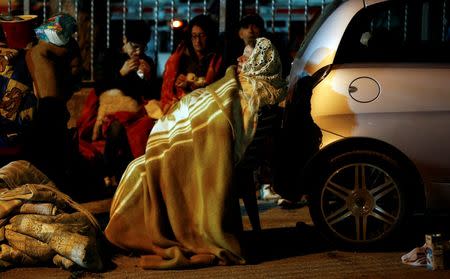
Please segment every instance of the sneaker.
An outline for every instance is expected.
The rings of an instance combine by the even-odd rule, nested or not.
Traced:
[[[270,184],[263,184],[260,190],[260,199],[263,200],[269,201],[272,200],[277,200],[281,199],[281,196],[273,191],[273,190]]]
[[[288,207],[292,206],[293,202],[289,200],[283,198],[279,198],[281,199],[278,199],[277,204],[278,206],[283,207]]]
[[[295,202],[282,198],[277,201],[277,205],[284,209],[296,209],[304,207],[309,205],[308,201],[306,199]]]
[[[309,205],[310,196],[306,194],[303,194],[299,202],[300,203],[303,205]]]
[[[105,176],[104,179],[104,184],[106,187],[110,187],[112,186],[112,182],[110,177],[109,176]]]
[[[110,176],[112,177],[106,176],[104,178],[104,183],[106,188],[111,187],[116,188],[118,186],[117,181],[115,176]]]

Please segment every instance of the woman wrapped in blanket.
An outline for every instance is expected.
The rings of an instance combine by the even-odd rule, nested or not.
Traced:
[[[232,182],[234,167],[242,157],[247,146],[251,142],[257,123],[257,113],[260,107],[280,102],[286,96],[286,83],[281,77],[281,63],[277,52],[269,40],[265,38],[258,38],[254,49],[246,48],[243,55],[238,60],[238,66],[230,66],[223,78],[204,88],[198,89],[187,95],[174,105],[170,112],[157,121],[148,139],[146,153],[129,164],[120,182],[112,202],[110,213],[110,220],[105,231],[106,236],[111,243],[124,249],[142,252],[141,263],[142,268],[162,269],[191,267],[196,266],[242,264],[246,262],[239,243],[238,236],[242,228],[238,199],[238,192]]]
[[[217,38],[218,30],[217,22],[209,15],[202,14],[195,17],[191,20],[185,33],[185,37],[180,43],[174,53],[170,56],[165,65],[161,90],[161,97],[160,105],[162,114],[166,113],[174,103],[178,102],[183,96],[198,88],[204,87],[219,79],[223,75],[222,57],[217,49]]]

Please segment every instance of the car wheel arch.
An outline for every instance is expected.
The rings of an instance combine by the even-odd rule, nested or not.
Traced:
[[[364,150],[386,154],[400,163],[402,167],[410,176],[411,182],[412,180],[413,193],[411,197],[415,206],[415,210],[423,211],[425,208],[425,191],[422,177],[414,164],[406,155],[397,148],[390,144],[380,140],[366,137],[353,137],[351,138],[345,138],[334,142],[320,149],[308,162],[304,168],[304,177],[305,185],[311,185],[317,170],[327,164],[328,159],[339,154],[353,151]],[[311,192],[312,188],[307,191]]]

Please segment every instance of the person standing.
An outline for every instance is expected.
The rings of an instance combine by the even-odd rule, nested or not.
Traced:
[[[258,13],[251,13],[242,17],[242,18],[239,22],[236,39],[228,43],[231,49],[227,55],[223,55],[227,58],[224,59],[227,66],[234,64],[236,57],[239,57],[246,45],[254,46],[256,39],[260,37],[264,37],[270,40],[279,53],[282,64],[283,77],[286,77],[290,70],[290,66],[291,60],[288,54],[284,35],[282,34],[268,32],[265,26],[264,20]]]
[[[252,171],[256,191],[258,191],[258,196],[260,200],[276,201],[282,197],[273,190],[272,167],[274,155],[273,153],[274,147],[274,138],[280,124],[281,116],[281,111],[277,104],[274,105],[263,107],[259,113],[259,117],[254,139],[243,161],[238,167],[238,179],[246,179],[246,174]],[[257,14],[248,14],[241,19],[239,26],[238,35],[240,39],[241,45],[238,49],[245,49],[247,46],[254,47],[257,39],[268,35],[265,28],[264,20]]]
[[[266,34],[264,23],[264,20],[257,14],[250,14],[245,16],[241,20],[239,24],[239,29],[238,33],[240,38],[244,43],[245,46],[249,45],[254,47],[255,43],[256,43],[256,39]]]
[[[236,63],[236,58],[240,57],[243,51],[247,45],[254,47],[257,38],[265,35],[265,31],[264,22],[262,18],[257,14],[249,14],[240,19],[237,31],[233,32],[232,38],[228,39],[225,43],[224,54],[224,65],[227,67]]]
[[[32,121],[31,133],[28,137],[26,147],[27,159],[42,171],[64,191],[69,191],[68,165],[71,144],[67,125],[70,116],[66,104],[74,92],[74,87],[81,79],[81,59],[79,47],[73,36],[77,28],[76,21],[72,16],[62,13],[49,18],[46,22],[35,29],[38,40],[39,41],[26,51],[26,64],[33,80],[34,90],[38,100],[35,114]]]

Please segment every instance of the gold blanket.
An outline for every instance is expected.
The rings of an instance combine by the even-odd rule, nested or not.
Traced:
[[[254,133],[245,130],[244,126],[251,128],[255,125],[243,125],[243,113],[239,92],[240,88],[235,76],[234,68],[229,68],[224,78],[204,89],[197,90],[184,97],[172,110],[155,124],[148,141],[145,155],[130,163],[121,180],[112,202],[110,221],[104,233],[110,242],[122,248],[141,251],[145,256],[141,257],[141,267],[155,269],[178,268],[216,264],[244,264],[245,260],[242,255],[238,238],[239,233],[242,229],[237,192],[233,187],[232,179],[234,166]],[[253,115],[246,117],[254,122]]]

